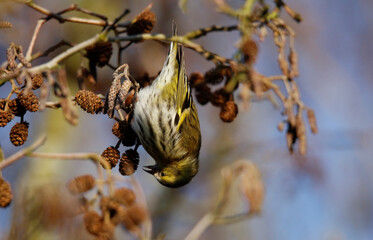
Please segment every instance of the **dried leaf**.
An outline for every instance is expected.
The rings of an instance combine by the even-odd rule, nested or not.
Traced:
[[[125,102],[130,89],[131,89],[132,85],[132,82],[128,79],[124,81],[118,94],[119,103],[120,107],[125,108]]]
[[[240,172],[240,187],[241,191],[244,195],[250,206],[249,213],[257,213],[261,211],[262,206],[264,198],[264,185],[262,181],[260,171],[254,163],[242,160],[235,163],[235,172]]]

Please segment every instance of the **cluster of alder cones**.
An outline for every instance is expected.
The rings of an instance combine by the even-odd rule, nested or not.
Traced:
[[[119,121],[114,124],[112,129],[112,133],[118,138],[118,143],[114,146],[109,146],[103,151],[101,155],[105,160],[107,164],[101,163],[104,168],[109,168],[111,169],[117,166],[119,161],[119,172],[123,175],[132,175],[136,170],[138,166],[139,160],[139,155],[137,151],[138,144],[140,144],[135,133],[132,129],[130,125],[125,121]],[[79,90],[75,96],[75,100],[78,105],[85,111],[92,114],[97,114],[102,112],[104,108],[104,104],[100,97],[91,91],[87,90]],[[120,157],[120,153],[119,149],[120,145],[127,147],[135,146],[135,149],[127,149]]]
[[[67,188],[72,195],[76,196],[79,200],[73,208],[76,211],[70,216],[75,216],[83,214],[83,220],[86,230],[91,234],[97,237],[97,239],[112,239],[114,234],[115,227],[120,225],[129,231],[133,233],[139,232],[142,224],[147,220],[148,216],[145,207],[137,202],[136,195],[132,189],[124,187],[115,189],[110,196],[99,195],[98,210],[96,212],[97,206],[95,206],[96,201],[89,201],[83,194],[96,187],[96,179],[90,175],[81,175],[69,181],[67,185]]]
[[[10,205],[11,202],[13,197],[11,188],[10,183],[6,181],[1,176],[0,179],[0,207],[3,208],[4,208]]]
[[[33,91],[39,89],[43,83],[43,76],[39,74],[30,78],[31,80],[31,88],[24,86],[13,89],[9,97],[4,99],[0,99],[0,127],[4,127],[16,117],[14,116],[20,117],[21,121],[17,123],[12,127],[9,135],[11,141],[13,145],[18,146],[23,145],[27,139],[28,133],[29,123],[24,120],[24,115],[28,112],[34,112],[38,111],[39,106],[39,102],[38,98]],[[10,99],[14,93],[17,98]]]
[[[206,105],[209,101],[213,106],[220,108],[220,117],[222,121],[226,122],[230,122],[234,121],[238,113],[238,107],[234,100],[233,93],[229,93],[225,91],[224,87],[218,89],[212,92],[210,85],[215,85],[219,84],[224,81],[226,84],[233,74],[232,69],[228,66],[220,66],[207,71],[204,75],[198,72],[192,73],[189,78],[191,86],[195,91],[196,100],[202,105]]]

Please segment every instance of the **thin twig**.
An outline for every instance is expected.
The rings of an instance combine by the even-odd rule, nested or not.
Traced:
[[[246,212],[237,214],[234,215],[221,217],[214,220],[213,224],[230,224],[239,222],[250,218],[256,215],[258,215],[258,213],[254,212],[250,213]]]
[[[31,59],[31,55],[37,38],[40,32],[40,30],[42,26],[46,21],[45,19],[39,19],[36,25],[31,41],[28,49],[26,54],[26,58],[29,62]]]
[[[210,213],[208,213],[199,221],[185,239],[186,240],[194,240],[199,239],[199,238],[204,231],[212,224],[214,220],[214,216]]]
[[[30,56],[30,60],[34,60],[41,57],[44,57],[50,54],[50,53],[63,46],[68,46],[72,47],[73,45],[70,43],[64,40],[61,40],[61,41],[45,50],[44,52],[38,52]]]
[[[93,161],[95,163],[99,163],[104,166],[105,170],[106,168],[107,177],[109,184],[109,191],[110,195],[112,195],[114,190],[114,185],[111,170],[111,168],[108,162],[98,154],[96,153],[45,153],[33,152],[29,152],[26,156],[41,158],[61,159],[66,160],[76,160],[89,159]]]
[[[95,36],[76,45],[75,46],[68,49],[64,52],[60,54],[46,63],[40,65],[29,69],[28,70],[31,74],[34,73],[38,73],[46,70],[50,70],[58,66],[58,65],[61,61],[74,54],[87,47],[105,39],[107,34],[107,32],[105,31],[101,33],[96,35]]]
[[[104,27],[108,25],[112,25],[112,22],[108,21],[94,19],[90,19],[77,17],[62,17],[61,15],[54,13],[43,7],[35,3],[30,0],[14,0],[14,1],[25,4],[26,5],[43,14],[47,16],[46,20],[49,20],[50,18],[54,18],[61,22],[69,22],[85,24]],[[126,27],[131,23],[129,22],[123,22],[125,23],[121,23],[115,24],[115,27]],[[75,8],[70,7],[66,10],[72,11],[70,10],[77,10],[78,8],[76,4],[75,6],[74,4]],[[101,15],[94,13],[90,14],[91,15],[97,17]],[[88,14],[89,11],[86,11],[82,9],[79,9],[79,11],[84,12]],[[67,11],[62,11],[61,14],[66,12]]]
[[[73,160],[90,159],[94,161],[96,163],[97,158],[97,154],[95,153],[46,153],[34,152],[28,154],[30,157],[45,158],[61,159],[66,160]]]
[[[177,42],[183,45],[188,48],[192,49],[197,52],[199,53],[208,60],[213,62],[216,64],[229,64],[233,67],[237,65],[237,64],[238,63],[233,60],[223,57],[215,53],[209,51],[203,48],[202,45],[196,43],[189,40],[187,37],[183,36],[178,36],[168,37],[164,34],[157,33],[155,34],[142,34],[127,36],[113,37],[109,37],[109,41],[115,42],[116,41],[129,41],[148,40],[165,41],[170,42],[172,41]]]
[[[185,239],[188,240],[195,240],[199,239],[202,234],[210,225],[217,224],[227,224],[237,222],[251,217],[259,213],[259,211],[251,209],[250,211],[245,212],[234,215],[228,216],[222,216],[224,210],[227,206],[229,202],[229,198],[233,183],[240,175],[244,174],[249,174],[248,172],[245,173],[244,170],[248,171],[247,168],[250,164],[245,161],[237,161],[230,166],[222,169],[221,173],[223,181],[217,203],[213,209],[202,217],[198,223],[194,226]],[[256,208],[255,207],[250,204],[250,207]],[[251,171],[250,174],[255,174]],[[252,177],[249,178],[252,179]]]
[[[206,35],[209,33],[214,32],[222,31],[227,32],[231,31],[236,30],[238,29],[237,25],[225,26],[217,26],[216,25],[209,27],[205,28],[201,28],[197,30],[190,32],[184,35],[184,37],[191,40],[192,39],[196,39]]]
[[[5,75],[0,76],[0,86],[1,86],[5,83],[11,79],[16,78],[18,76],[19,76],[22,71],[22,69],[17,69],[12,72]]]
[[[45,143],[46,139],[46,135],[44,135],[37,140],[31,145],[19,151],[0,162],[0,170],[6,167],[15,162],[23,157],[28,155],[39,148],[40,147]]]

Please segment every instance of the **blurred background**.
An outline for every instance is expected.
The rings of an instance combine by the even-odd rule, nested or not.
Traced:
[[[168,189],[160,185],[152,176],[140,170],[135,173],[135,177],[144,189],[152,217],[154,235],[165,233],[167,239],[183,239],[201,217],[211,209],[216,200],[221,182],[220,169],[238,159],[246,159],[256,163],[261,172],[265,186],[265,199],[261,214],[248,220],[233,224],[212,226],[203,234],[201,239],[323,239],[327,240],[364,239],[373,239],[373,110],[372,105],[373,77],[373,15],[369,13],[373,6],[373,2],[368,0],[338,0],[323,1],[287,0],[287,4],[302,15],[304,21],[298,25],[283,12],[282,16],[297,33],[295,45],[298,52],[300,76],[296,79],[304,103],[315,110],[320,133],[313,136],[307,128],[308,152],[306,156],[288,153],[284,134],[277,131],[277,123],[282,120],[281,109],[277,109],[268,101],[253,102],[247,110],[240,108],[238,118],[232,123],[223,123],[219,118],[219,110],[209,104],[205,106],[197,105],[200,117],[203,142],[200,159],[200,171],[191,183],[180,189]],[[111,130],[114,121],[103,115],[91,115],[79,110],[80,120],[79,126],[71,126],[63,119],[61,110],[48,109],[41,113],[28,113],[25,119],[31,123],[27,146],[44,133],[48,134],[48,142],[38,151],[45,152],[100,152],[117,141]],[[7,209],[0,209],[0,238],[6,239],[14,221],[27,211],[28,202],[32,203],[35,186],[47,181],[51,184],[63,184],[68,180],[81,174],[96,174],[96,167],[89,161],[44,160],[24,158],[3,170],[2,175],[12,185],[14,201]],[[174,0],[160,0],[153,3],[153,10],[158,18],[153,32],[170,34],[172,18],[176,20],[181,34],[203,27],[235,24],[234,20],[217,12],[213,0],[189,1],[187,14],[183,14]],[[0,30],[0,62],[6,61],[6,50],[12,41],[27,49],[36,23],[42,15],[21,4],[1,1],[0,20],[12,22],[13,28]],[[150,40],[132,46],[123,53],[124,61],[129,64],[131,73],[136,76],[146,72],[153,76],[161,69],[167,53],[167,46]],[[37,3],[52,11],[59,11],[72,3],[114,19],[126,8],[131,10],[128,21],[151,2],[143,0],[133,1],[120,0],[106,1],[56,1],[38,0]],[[42,29],[34,50],[44,49],[63,39],[73,43],[85,40],[99,31],[98,27],[68,23],[62,25],[50,20]],[[198,40],[205,48],[231,58],[239,37],[237,32],[211,34]],[[259,44],[259,55],[255,68],[267,76],[280,73],[277,63],[277,52],[269,36],[264,42]],[[187,73],[206,71],[214,66],[192,50],[186,50]],[[67,68],[70,87],[73,93],[79,88],[74,77],[80,64],[80,56],[76,55],[64,62]],[[99,84],[91,89],[97,92],[105,93],[110,85],[112,69],[104,68],[98,71]],[[0,129],[0,142],[6,157],[19,150],[9,142],[8,135],[12,124]],[[246,207],[239,194],[232,194],[232,203],[227,212],[238,212]],[[140,147],[140,166],[152,164],[152,159]],[[34,239],[61,239],[58,235],[50,232]],[[0,89],[0,98],[6,97],[11,85],[6,83]],[[226,1],[237,7],[244,1]],[[48,60],[44,57],[39,63]]]

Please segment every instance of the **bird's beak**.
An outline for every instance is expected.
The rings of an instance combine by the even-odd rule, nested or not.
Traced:
[[[157,171],[157,169],[156,165],[150,165],[148,166],[143,166],[143,170],[149,173],[150,174],[154,175]]]

